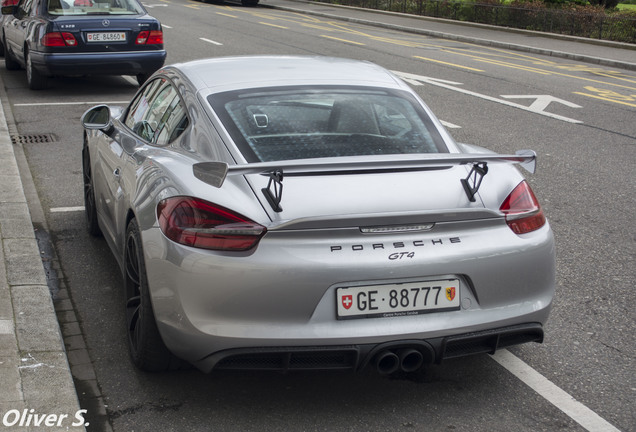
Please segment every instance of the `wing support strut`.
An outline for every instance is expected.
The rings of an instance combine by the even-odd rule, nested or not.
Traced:
[[[460,179],[468,198],[472,202],[476,202],[475,197],[481,185],[481,183],[484,177],[488,172],[488,167],[486,162],[478,162],[473,164],[472,168],[468,175],[465,179]]]
[[[261,189],[268,202],[272,207],[274,211],[279,212],[283,211],[280,205],[282,198],[283,182],[283,172],[281,169],[277,169],[270,172],[266,174],[269,178],[269,180],[266,188]]]

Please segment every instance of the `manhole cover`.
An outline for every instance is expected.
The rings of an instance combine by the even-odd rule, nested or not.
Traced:
[[[12,135],[11,138],[13,144],[22,144],[43,143],[49,143],[55,141],[55,137],[50,134],[31,134],[27,135]]]

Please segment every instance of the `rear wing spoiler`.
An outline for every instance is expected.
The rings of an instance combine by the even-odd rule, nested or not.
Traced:
[[[269,177],[268,186],[261,190],[276,213],[282,211],[280,204],[282,198],[283,178],[289,176],[310,176],[404,172],[425,170],[460,165],[472,165],[471,170],[466,178],[460,180],[469,200],[474,202],[483,178],[488,172],[488,163],[504,163],[519,164],[530,173],[534,173],[536,168],[536,153],[531,150],[519,150],[514,155],[486,154],[430,154],[423,156],[405,155],[409,158],[389,159],[372,159],[332,161],[334,160],[297,161],[293,160],[232,165],[222,162],[202,162],[193,165],[193,171],[196,178],[212,186],[220,188],[228,176],[255,174],[260,174]]]

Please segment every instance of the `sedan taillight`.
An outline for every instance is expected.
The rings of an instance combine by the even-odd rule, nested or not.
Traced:
[[[528,183],[524,180],[511,192],[501,205],[500,209],[505,215],[506,222],[515,234],[525,234],[536,230],[540,228],[546,223],[546,219],[542,209],[538,201]]]
[[[138,45],[140,45],[163,44],[163,34],[161,30],[153,30],[149,31],[141,31],[138,35],[135,42]]]
[[[157,207],[157,214],[160,227],[165,236],[177,243],[194,247],[214,250],[235,251],[244,251],[255,247],[266,232],[266,228],[228,209],[200,199],[189,197],[173,197],[161,201]]]
[[[77,46],[77,41],[71,33],[67,32],[50,32],[52,33],[47,33],[42,37],[41,42],[42,46],[51,47]]]

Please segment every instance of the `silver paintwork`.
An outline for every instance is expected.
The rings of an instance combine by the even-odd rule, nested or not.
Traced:
[[[458,181],[470,170],[459,164],[436,170],[387,174],[310,176],[285,179],[282,212],[274,212],[259,191],[267,185],[267,178],[251,171],[225,177],[225,171],[211,175],[224,178],[213,187],[199,178],[192,166],[212,162],[218,167],[250,166],[207,101],[209,95],[234,89],[292,85],[361,85],[406,90],[416,96],[407,85],[386,70],[369,63],[330,58],[261,56],[212,59],[165,67],[157,73],[173,81],[188,108],[190,127],[177,141],[166,147],[152,147],[136,137],[115,117],[113,138],[95,130],[86,131],[95,185],[100,227],[115,256],[122,265],[124,235],[129,218],[136,218],[140,226],[153,305],[161,336],[171,352],[209,372],[215,365],[220,351],[237,348],[324,346],[370,344],[410,339],[429,339],[527,323],[546,323],[555,289],[554,240],[548,223],[533,233],[517,236],[508,228],[498,207],[523,177],[511,164],[491,164],[475,203],[468,200]],[[267,227],[268,232],[255,249],[245,252],[224,252],[195,249],[169,241],[157,226],[156,207],[159,200],[176,195],[194,196],[225,206]],[[338,287],[438,279],[453,276],[461,279],[461,310],[402,317],[336,320],[335,291]],[[481,148],[455,143],[427,106],[420,102],[445,141],[451,157],[480,154],[490,159],[495,155]],[[410,231],[363,232],[360,228],[432,223],[430,230]],[[402,251],[414,251],[414,257],[390,261],[389,254]]]

